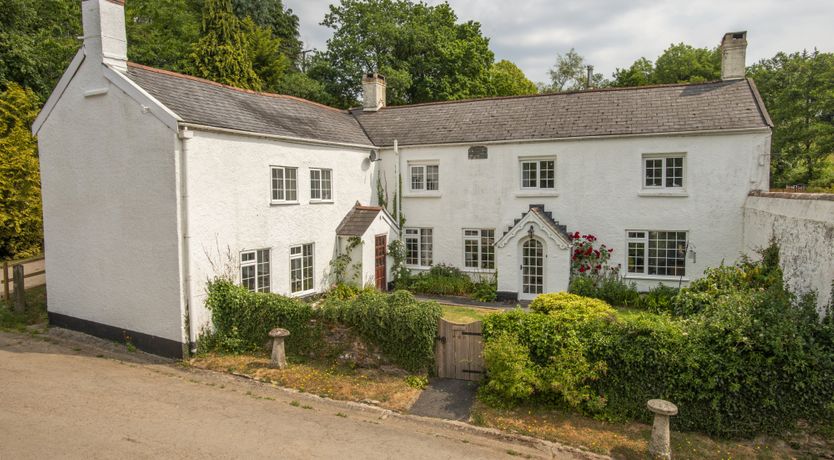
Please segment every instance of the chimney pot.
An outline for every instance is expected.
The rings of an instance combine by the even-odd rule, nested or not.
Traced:
[[[374,72],[364,74],[362,79],[363,95],[363,111],[376,111],[386,105],[386,84],[384,76]]]
[[[124,0],[82,0],[82,18],[84,34],[84,48],[87,58],[99,61],[121,72],[127,72],[127,44],[125,23]]]
[[[725,34],[722,40],[721,47],[721,80],[728,80],[743,79],[746,75],[746,51],[747,43],[745,30],[740,32],[730,32]]]

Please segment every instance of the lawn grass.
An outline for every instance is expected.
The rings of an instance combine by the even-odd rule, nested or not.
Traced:
[[[500,312],[500,310],[492,309],[470,307],[447,305],[440,304],[443,314],[443,318],[451,322],[464,324],[483,320],[485,316]]]
[[[334,399],[360,402],[365,401],[373,401],[380,407],[400,411],[407,411],[422,391],[410,385],[408,377],[386,373],[378,369],[353,368],[347,365],[290,356],[288,368],[282,369],[269,368],[270,358],[266,355],[227,355],[210,353],[199,355],[191,360],[190,364],[196,367],[217,371],[238,373],[280,386]]]
[[[22,314],[18,314],[14,312],[13,302],[8,300],[0,300],[0,328],[11,330],[23,331],[27,327],[31,325],[47,323],[46,304],[46,285],[27,289],[25,294],[26,302],[26,311]]]
[[[472,422],[478,425],[526,435],[574,446],[620,459],[648,459],[648,444],[651,434],[651,426],[637,422],[615,423],[601,421],[574,413],[536,407],[521,407],[513,409],[497,409],[489,407],[478,401],[472,411]],[[820,452],[796,450],[783,440],[764,436],[753,440],[741,441],[714,439],[700,433],[685,433],[673,431],[671,436],[673,457],[677,459],[746,459],[817,458]],[[823,451],[829,447],[824,445]]]

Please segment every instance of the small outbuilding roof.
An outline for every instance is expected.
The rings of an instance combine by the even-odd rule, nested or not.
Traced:
[[[380,213],[383,213],[389,222],[393,227],[397,227],[394,220],[384,208],[376,206],[363,206],[357,203],[347,214],[337,228],[335,233],[339,236],[356,236],[361,237],[368,229]]]
[[[741,79],[697,84],[679,84],[621,88],[611,88],[537,95],[488,98],[399,106],[384,107],[375,112],[356,110],[352,112],[376,146],[391,146],[396,139],[400,145],[415,145],[520,140],[537,140],[622,135],[637,135],[765,128],[773,126],[752,80]]]
[[[184,122],[211,127],[230,129],[254,133],[350,144],[371,145],[370,141],[356,120],[349,112],[291,96],[249,91],[194,77],[132,63],[128,63],[127,77],[180,117]]]

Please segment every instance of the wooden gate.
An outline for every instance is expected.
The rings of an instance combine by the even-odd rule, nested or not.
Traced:
[[[459,324],[440,319],[438,326],[438,335],[436,343],[436,353],[437,373],[438,377],[465,380],[479,380],[483,378],[484,372],[482,330],[482,321],[465,324]]]

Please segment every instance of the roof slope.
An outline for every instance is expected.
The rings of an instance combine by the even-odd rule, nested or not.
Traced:
[[[747,79],[696,84],[667,85],[609,89],[541,95],[480,99],[385,107],[376,112],[364,112],[360,109],[353,112],[373,142],[379,146],[391,146],[396,139],[400,145],[464,143],[511,140],[531,140],[596,136],[650,134],[755,128],[764,128],[771,125],[757,92]]]
[[[363,206],[358,203],[348,212],[335,231],[338,236],[356,236],[361,237],[375,220],[379,213],[388,214],[382,207],[370,206]],[[393,220],[388,216],[392,224]]]
[[[357,121],[347,112],[290,96],[261,93],[239,89],[202,79],[130,63],[127,76],[142,88],[188,123],[265,134],[341,143],[371,145],[370,141]]]

